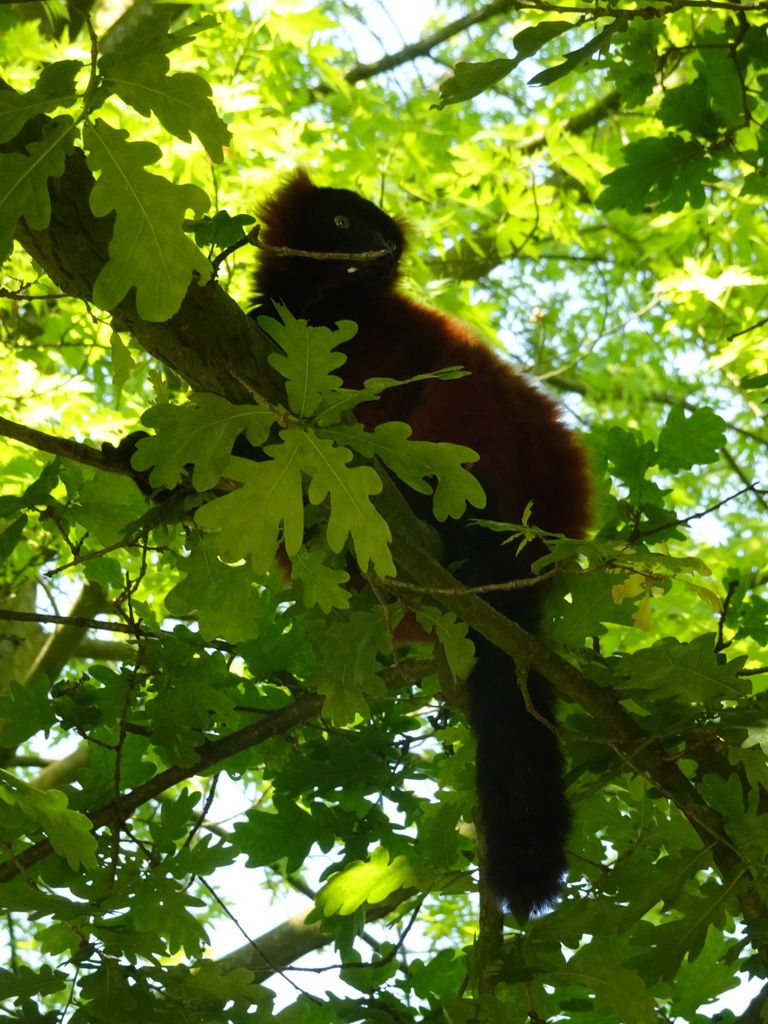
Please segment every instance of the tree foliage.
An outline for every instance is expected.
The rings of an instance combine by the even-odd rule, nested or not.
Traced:
[[[310,7],[288,1],[265,6],[106,5],[0,7],[0,207],[2,390],[0,766],[0,899],[8,929],[0,986],[4,1021],[291,1021],[705,1021],[704,1008],[749,976],[743,1020],[759,1020],[768,998],[766,691],[766,340],[768,17],[760,4],[710,0],[610,6],[519,1],[433,8],[420,30],[401,13],[409,41],[370,61],[380,17],[330,0]],[[558,397],[593,454],[596,529],[586,542],[550,536],[533,586],[547,586],[547,637],[530,637],[456,582],[435,558],[434,536],[403,503],[395,479],[424,494],[438,518],[484,515],[468,449],[412,442],[403,423],[363,432],[353,408],[400,382],[375,379],[357,393],[339,387],[340,346],[355,325],[315,330],[289,315],[257,325],[246,316],[256,200],[299,162],[324,183],[358,189],[411,223],[406,289],[461,317]],[[568,886],[556,910],[531,922],[499,919],[482,892],[473,821],[473,755],[461,685],[472,659],[469,625],[551,680],[562,698],[560,729],[575,815]],[[142,423],[133,465],[157,492],[150,505],[108,447]],[[392,631],[411,614],[435,640],[396,648]],[[263,917],[275,893],[301,910],[266,931]],[[467,527],[504,529],[511,544],[529,543],[535,531],[526,523]],[[319,988],[295,961],[324,946]],[[240,435],[271,457],[257,462],[231,452]],[[222,949],[220,923],[233,918],[239,935]]]

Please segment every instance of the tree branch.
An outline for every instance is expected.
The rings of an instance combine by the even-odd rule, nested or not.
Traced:
[[[219,959],[217,963],[223,972],[244,968],[255,973],[257,982],[262,983],[276,973],[281,973],[292,963],[304,955],[334,941],[335,935],[323,930],[323,921],[307,923],[307,919],[315,909],[313,904],[307,909],[296,914],[261,936]],[[397,890],[383,901],[365,906],[365,921],[371,923],[391,913],[411,894],[403,890]]]
[[[609,742],[634,770],[651,781],[684,814],[705,845],[713,846],[715,859],[721,872],[726,875],[745,868],[735,846],[724,830],[722,816],[705,803],[690,780],[668,756],[662,744],[650,736],[622,706],[618,694],[597,685],[559,655],[546,640],[528,633],[471,592],[456,593],[456,579],[433,558],[411,542],[413,533],[408,524],[411,511],[391,481],[385,480],[385,486],[377,504],[390,526],[393,536],[393,557],[419,584],[436,589],[439,602],[519,663],[534,669],[551,682],[560,694],[581,705],[600,724]],[[744,896],[745,916],[752,917],[762,912],[762,902],[751,886]]]
[[[133,290],[109,315],[115,330],[131,332],[146,351],[169,367],[196,391],[213,392],[234,402],[250,402],[251,396],[239,380],[251,378],[260,380],[260,392],[269,402],[279,402],[284,395],[281,380],[267,360],[273,344],[214,279],[203,285],[192,283],[178,312],[163,324],[146,321],[137,314]],[[95,279],[107,261],[114,217],[94,217],[89,202],[94,181],[83,152],[77,148],[67,159],[63,175],[49,182],[52,210],[50,225],[42,230],[32,230],[23,219],[17,226],[16,238],[62,292],[91,303]],[[24,152],[27,144],[40,138],[47,118],[40,116],[29,122],[15,140],[0,147],[0,152]],[[0,88],[9,88],[1,79]]]
[[[150,636],[154,636],[154,633],[144,633],[136,626],[122,623],[108,622],[77,615],[60,615],[41,613],[27,613],[0,609],[0,621],[13,621],[46,624],[54,624],[84,630],[102,630]]]
[[[0,416],[0,435],[20,442],[41,451],[99,469],[131,476],[131,471],[129,467],[106,454],[85,444],[46,433]]]
[[[520,0],[495,0],[475,11],[453,21],[416,42],[408,45],[396,53],[386,55],[377,61],[367,64],[358,64],[344,75],[344,79],[351,84],[393,69],[420,57],[428,56],[435,47],[472,26],[511,11],[517,11],[522,7]]]
[[[278,735],[284,735],[321,713],[325,698],[324,694],[305,692],[298,695],[290,705],[267,713],[259,720],[233,733],[216,739],[203,741],[197,748],[197,759],[193,765],[175,765],[158,774],[132,790],[110,801],[88,817],[94,830],[110,825],[119,826],[144,803],[158,797],[168,789],[186,780],[202,774],[223,761],[243,751],[251,749]],[[0,865],[0,885],[55,852],[51,843],[47,838],[23,850]],[[426,662],[411,663],[411,672],[392,670],[386,673],[387,692],[394,692],[414,682],[427,671],[431,671],[431,663]],[[78,757],[78,765],[84,755],[81,751]]]
[[[757,995],[752,1000],[744,1012],[733,1020],[733,1024],[764,1024],[765,1018],[763,1011],[768,1003],[768,984],[765,984]]]
[[[197,760],[193,765],[172,767],[158,774],[133,790],[111,801],[89,816],[94,830],[114,824],[118,826],[145,802],[158,796],[168,788],[202,773],[219,762],[240,752],[254,747],[268,739],[288,731],[319,714],[325,698],[320,694],[308,693],[300,695],[291,705],[270,713],[260,720],[236,732],[218,739],[204,741],[197,749]],[[0,866],[0,883],[6,882],[53,852],[52,844],[46,839],[22,851]]]

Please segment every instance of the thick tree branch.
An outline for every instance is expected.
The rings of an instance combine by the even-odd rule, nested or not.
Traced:
[[[271,346],[253,322],[214,280],[203,286],[192,283],[178,313],[163,324],[146,321],[137,314],[133,291],[109,314],[115,330],[131,332],[146,351],[169,367],[197,391],[214,392],[234,402],[248,402],[252,398],[240,381],[244,379],[258,379],[263,397],[277,403],[283,394],[280,379],[267,361]],[[113,217],[96,218],[88,201],[95,181],[79,148],[67,158],[65,174],[49,183],[52,206],[51,223],[45,230],[31,230],[23,219],[17,227],[16,238],[63,293],[91,302],[95,280],[107,260]],[[28,123],[20,135],[0,151],[22,152],[27,144],[39,138],[45,118],[39,117]]]
[[[42,790],[61,789],[78,779],[82,771],[88,766],[90,759],[90,751],[87,743],[83,742],[72,753],[61,759],[46,765],[30,783],[34,787]]]
[[[455,20],[395,53],[386,55],[379,60],[368,64],[358,64],[344,75],[344,79],[350,83],[372,78],[376,75],[393,69],[421,57],[429,56],[434,48],[456,35],[475,25],[508,12],[520,10],[521,6],[520,0],[497,0]]]
[[[217,961],[223,972],[244,968],[254,972],[257,981],[262,983],[276,973],[280,973],[302,956],[334,941],[335,936],[323,930],[322,920],[307,924],[307,918],[315,909],[313,904],[306,910],[298,913],[274,928]],[[365,906],[365,922],[377,921],[394,911],[410,894],[403,890],[397,890],[384,901]]]
[[[724,831],[722,816],[703,801],[695,787],[668,754],[661,743],[651,737],[622,706],[619,698],[613,691],[598,686],[558,654],[546,640],[528,633],[490,606],[479,596],[470,592],[456,593],[456,579],[433,558],[411,543],[408,521],[412,513],[394,485],[388,485],[380,497],[379,508],[392,528],[394,558],[419,584],[435,588],[439,602],[513,658],[516,663],[536,670],[553,684],[560,694],[579,704],[592,715],[603,730],[607,741],[637,772],[650,780],[685,815],[706,846],[713,846],[715,859],[722,874],[728,876],[744,867],[734,844]],[[746,917],[762,913],[762,904],[754,889],[749,885],[742,894]],[[724,765],[726,775],[730,769]]]

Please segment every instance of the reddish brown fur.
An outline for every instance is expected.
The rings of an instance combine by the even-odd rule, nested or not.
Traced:
[[[337,372],[347,387],[358,388],[370,377],[408,378],[451,366],[463,366],[470,374],[450,381],[432,380],[391,388],[378,400],[357,407],[356,414],[368,429],[388,420],[408,421],[415,439],[456,443],[472,447],[480,456],[473,469],[488,495],[484,518],[519,523],[530,501],[533,523],[548,531],[581,536],[589,522],[589,482],[584,451],[561,421],[557,407],[537,387],[518,374],[461,322],[409,299],[396,290],[398,264],[404,248],[403,226],[366,200],[347,190],[315,187],[305,172],[297,172],[262,206],[263,240],[273,245],[318,252],[349,253],[382,252],[375,262],[327,261],[262,253],[256,276],[259,304],[254,314],[274,314],[274,302],[284,302],[294,315],[331,328],[339,319],[357,322],[358,333],[343,347],[348,360]],[[564,848],[571,813],[563,790],[563,763],[556,736],[540,719],[554,720],[554,697],[547,681],[530,671],[527,690],[538,717],[532,715],[517,683],[513,660],[473,631],[477,660],[468,680],[471,724],[477,738],[477,786],[482,808],[487,884],[502,906],[525,915],[546,909],[555,901],[568,866]],[[475,586],[529,576],[531,562],[542,550],[531,544],[518,557],[512,545],[501,545],[500,535],[466,521],[438,523],[445,559],[464,583]],[[488,603],[530,630],[540,626],[541,588],[491,592]],[[424,497],[409,493],[409,499],[420,514],[430,516]]]
[[[415,439],[465,444],[478,452],[480,477],[493,480],[498,510],[506,521],[519,524],[528,501],[533,501],[532,522],[546,530],[581,537],[589,523],[589,487],[584,450],[561,422],[559,410],[547,396],[519,375],[487,346],[465,324],[391,291],[372,317],[357,324],[362,344],[349,343],[348,362],[341,370],[346,386],[359,387],[369,376],[390,376],[399,379],[451,366],[463,366],[471,374],[453,381],[432,380],[422,388],[417,406],[408,417]],[[357,416],[369,427],[397,416],[398,388],[361,408]],[[389,338],[408,337],[412,344],[406,349],[386,344]]]
[[[353,319],[358,325],[358,335],[344,347],[347,361],[338,372],[347,386],[357,388],[369,377],[404,378],[458,364],[471,374],[453,381],[434,381],[422,386],[416,402],[405,401],[401,387],[384,393],[378,401],[358,408],[358,417],[369,427],[391,419],[408,419],[416,439],[460,443],[475,449],[480,456],[478,471],[482,481],[493,481],[495,518],[519,524],[528,501],[533,501],[532,522],[544,529],[580,538],[590,521],[589,479],[584,452],[570,431],[562,424],[557,406],[535,386],[513,370],[507,362],[487,347],[466,324],[410,299],[395,290],[396,268],[372,295],[366,292],[358,303],[353,295],[345,295],[338,310],[331,309],[313,322]],[[259,209],[263,240],[274,246],[295,246],[297,229],[301,228],[301,205],[317,193],[331,192],[350,197],[347,191],[317,189],[305,171],[299,169]],[[295,315],[301,315],[302,268],[300,262],[263,253],[256,281],[262,294],[284,300]],[[298,296],[283,294],[295,285]],[[402,234],[402,225],[394,218],[394,223]]]

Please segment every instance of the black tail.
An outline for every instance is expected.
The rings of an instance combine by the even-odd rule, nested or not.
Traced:
[[[571,817],[562,782],[563,762],[556,735],[527,711],[511,658],[475,634],[477,661],[469,679],[470,721],[477,740],[477,788],[482,812],[487,886],[504,910],[526,916],[549,908],[558,895],[567,867],[564,849]],[[532,671],[527,679],[531,704],[543,718],[553,722],[553,697],[549,683]]]
[[[482,814],[486,880],[490,891],[503,909],[526,917],[549,908],[557,898],[568,867],[564,849],[572,816],[563,788],[563,760],[556,734],[527,710],[512,659],[471,629],[477,660],[468,680],[470,723],[477,739],[476,783]],[[443,543],[445,563],[459,565],[456,575],[465,585],[473,587],[531,576],[531,560],[539,553],[530,548],[520,557],[511,544],[501,545],[498,534],[454,520],[436,524]],[[541,588],[491,592],[485,599],[503,615],[534,633],[540,625]],[[532,671],[526,681],[531,704],[542,718],[554,723],[554,698],[550,683]],[[482,479],[489,501],[485,514],[504,520],[505,512],[494,492],[493,481]],[[409,494],[409,500],[416,513],[428,518],[424,496]]]

